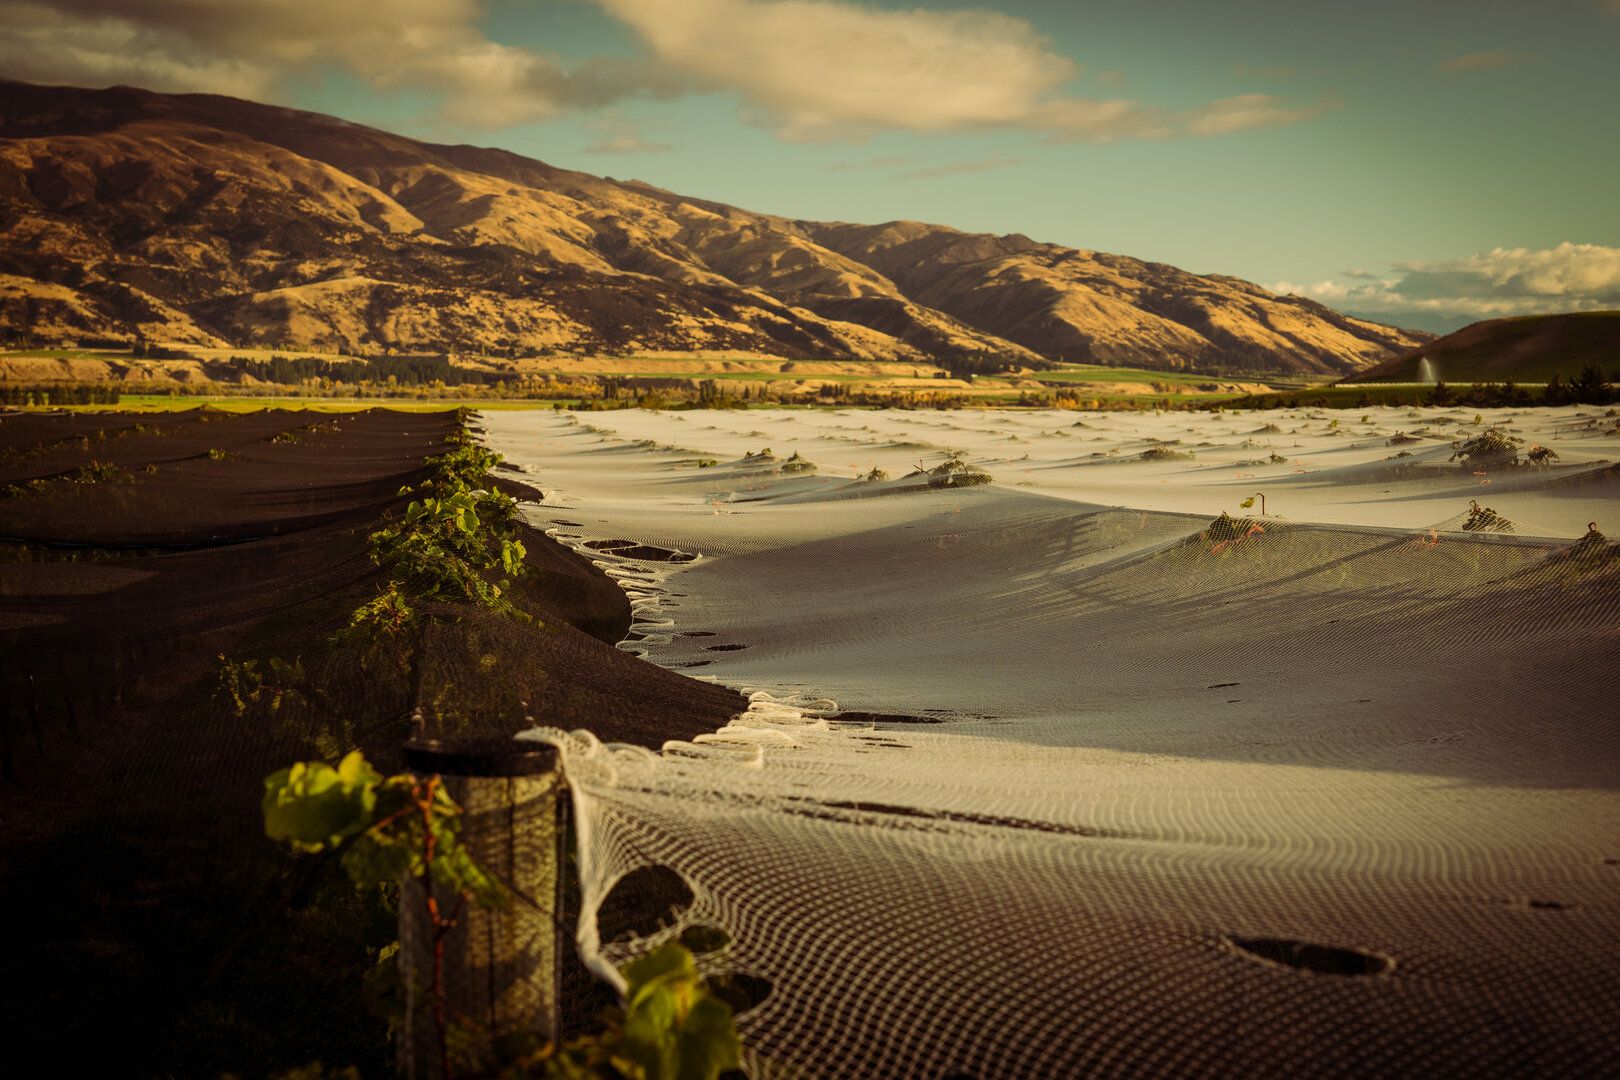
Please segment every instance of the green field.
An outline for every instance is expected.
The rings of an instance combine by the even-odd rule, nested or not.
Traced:
[[[91,359],[95,360],[128,359],[130,355],[130,350],[84,349],[46,349],[6,350],[2,355],[7,358],[32,359]]]
[[[882,371],[865,361],[850,361],[844,370],[817,370],[837,362],[805,361],[806,370],[780,370],[788,363],[738,355],[730,361],[751,370],[716,371],[713,358],[570,357],[565,361],[535,356],[498,362],[499,372],[478,357],[453,358],[456,362],[478,364],[487,377],[510,381],[482,388],[435,385],[389,387],[312,378],[299,385],[168,382],[160,370],[152,373],[153,381],[129,386],[140,393],[121,394],[118,408],[149,410],[189,409],[204,404],[230,409],[288,408],[327,411],[375,407],[428,412],[465,406],[490,409],[570,407],[583,403],[669,407],[699,403],[717,389],[733,406],[745,397],[748,406],[914,407],[1094,405],[1103,408],[1207,407],[1242,395],[1200,388],[1231,382],[1263,383],[1275,392],[1294,393],[1316,388],[1323,379],[1275,374],[1218,374],[1067,363],[1049,370],[1006,372],[940,386],[943,362],[885,363]],[[43,349],[5,353],[0,357],[129,360],[129,352],[103,349]],[[317,355],[322,359],[342,359],[300,349],[187,350],[216,362],[234,356],[255,360],[271,356]],[[821,395],[817,387],[839,386],[839,397]],[[707,392],[692,388],[707,383]]]
[[[1061,364],[1054,370],[1038,372],[1030,376],[1040,381],[1079,382],[1160,383],[1191,386],[1231,382],[1262,382],[1275,388],[1302,388],[1328,382],[1328,376],[1252,372],[1215,374],[1207,372],[1169,371],[1076,364]]]
[[[410,398],[346,398],[262,397],[219,395],[170,397],[166,395],[121,394],[117,406],[99,405],[65,406],[75,411],[103,411],[113,408],[136,411],[184,411],[205,406],[226,411],[253,411],[268,409],[304,410],[322,412],[345,412],[357,409],[382,407],[402,411],[425,412],[447,411],[466,406],[481,408],[509,408],[550,407],[550,403],[465,401],[453,399],[418,400]]]
[[[1179,371],[1154,371],[1143,369],[1108,367],[1095,365],[1063,364],[1052,370],[1036,372],[1028,377],[1044,382],[1071,382],[1162,383],[1176,385],[1196,385],[1230,380],[1234,377]]]

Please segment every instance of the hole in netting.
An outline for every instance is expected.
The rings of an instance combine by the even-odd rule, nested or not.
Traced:
[[[1576,905],[1558,901],[1523,897],[1505,899],[1498,901],[1506,906],[1526,908],[1536,910],[1552,910],[1557,911],[1568,910]]]
[[[553,524],[569,527],[580,528],[584,527],[582,523],[572,521],[568,521],[560,519],[552,519]]]
[[[834,719],[847,723],[859,723],[864,722],[888,724],[944,724],[946,720],[936,717],[926,717],[904,714],[895,714],[852,711],[839,713]]]
[[[684,929],[679,936],[680,943],[695,954],[716,952],[730,944],[729,935],[720,927],[702,924],[695,924]]]
[[[632,937],[646,937],[674,922],[695,898],[692,890],[680,875],[667,866],[642,867],[627,874],[616,883],[598,908],[598,926],[600,939],[605,943]]]
[[[750,646],[743,644],[724,644],[722,645],[707,646],[705,651],[736,651],[746,649]]]
[[[1368,976],[1386,974],[1396,966],[1393,958],[1369,951],[1320,945],[1290,939],[1270,938],[1234,938],[1227,939],[1228,943],[1242,954],[1265,961],[1315,973],[1346,976]]]
[[[734,1015],[739,1015],[758,1006],[768,999],[774,988],[773,984],[765,978],[747,974],[734,973],[712,977],[707,981],[710,991],[730,1006]]]
[[[695,554],[680,552],[620,539],[588,541],[584,546],[599,552],[629,559],[683,563],[692,561],[697,558]]]

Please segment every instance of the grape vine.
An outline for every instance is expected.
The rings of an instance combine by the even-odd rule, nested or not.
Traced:
[[[334,766],[319,762],[297,763],[265,778],[262,809],[267,836],[299,852],[335,856],[356,890],[384,888],[400,899],[400,883],[409,877],[446,886],[458,898],[449,911],[442,910],[432,888],[419,888],[432,930],[433,957],[429,987],[439,1052],[438,1075],[448,1080],[456,1076],[443,988],[444,940],[469,902],[502,909],[511,903],[505,889],[474,860],[460,839],[461,810],[448,795],[439,776],[381,775],[355,750]],[[628,987],[623,1005],[604,1014],[601,1032],[562,1044],[537,1038],[519,1043],[495,1071],[473,1074],[512,1080],[714,1080],[740,1063],[740,1047],[729,1004],[711,990],[684,944],[672,941],[623,967]],[[313,1065],[297,1072],[304,1077],[341,1076]],[[384,950],[383,965],[394,966],[397,947]]]

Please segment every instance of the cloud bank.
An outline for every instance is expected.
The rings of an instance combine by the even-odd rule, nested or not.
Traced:
[[[1027,130],[1057,141],[1216,136],[1299,123],[1335,106],[1331,101],[1301,107],[1269,94],[1248,94],[1174,110],[1130,100],[1073,97],[1062,91],[1081,71],[1026,20],[990,11],[888,10],[846,0],[588,0],[633,31],[646,51],[635,59],[600,57],[575,62],[528,47],[492,41],[482,29],[488,0],[372,0],[361,6],[318,0],[0,0],[0,69],[19,79],[97,86],[123,82],[169,91],[208,91],[273,101],[288,80],[338,70],[383,91],[424,92],[440,100],[438,121],[489,131],[642,98],[668,99],[710,91],[737,95],[746,121],[795,141],[859,140],[883,130],[925,133]]]
[[[1394,263],[1394,276],[1367,284],[1345,284],[1331,279],[1304,286],[1284,281],[1271,286],[1273,292],[1308,296],[1340,309],[1390,313],[1419,312],[1487,318],[1572,311],[1620,309],[1620,248],[1565,242],[1551,249],[1501,248],[1455,260],[1434,262],[1412,261]],[[1360,282],[1368,277],[1363,270],[1340,275]]]
[[[569,109],[598,107],[635,96],[674,97],[689,90],[689,80],[655,62],[595,58],[573,66],[531,49],[492,42],[479,27],[485,5],[477,0],[371,0],[359,5],[327,0],[0,0],[0,69],[15,79],[94,86],[127,83],[163,91],[204,91],[273,101],[286,80],[337,69],[383,91],[426,91],[441,98],[439,121],[491,130],[552,118]]]
[[[1127,100],[1102,100],[1064,96],[1060,88],[1081,73],[1076,63],[1052,51],[1050,42],[1025,20],[989,11],[884,10],[837,0],[596,0],[607,11],[637,33],[653,58],[710,86],[724,87],[741,95],[750,121],[792,140],[858,139],[885,129],[923,133],[1018,129],[1040,132],[1055,140],[1111,141],[1120,139],[1218,135],[1300,122],[1334,106],[1331,102],[1299,108],[1267,94],[1241,95],[1178,111]]]

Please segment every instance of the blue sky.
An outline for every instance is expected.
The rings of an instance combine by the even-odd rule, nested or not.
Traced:
[[[552,163],[795,218],[870,222],[909,218],[1114,252],[1305,293],[1346,309],[1398,313],[1406,322],[1620,306],[1620,0],[1366,0],[1353,4],[1295,0],[958,3],[926,0],[373,0],[361,6],[308,0],[0,0],[0,72],[35,81],[223,92],[315,110],[433,140],[501,146]]]

